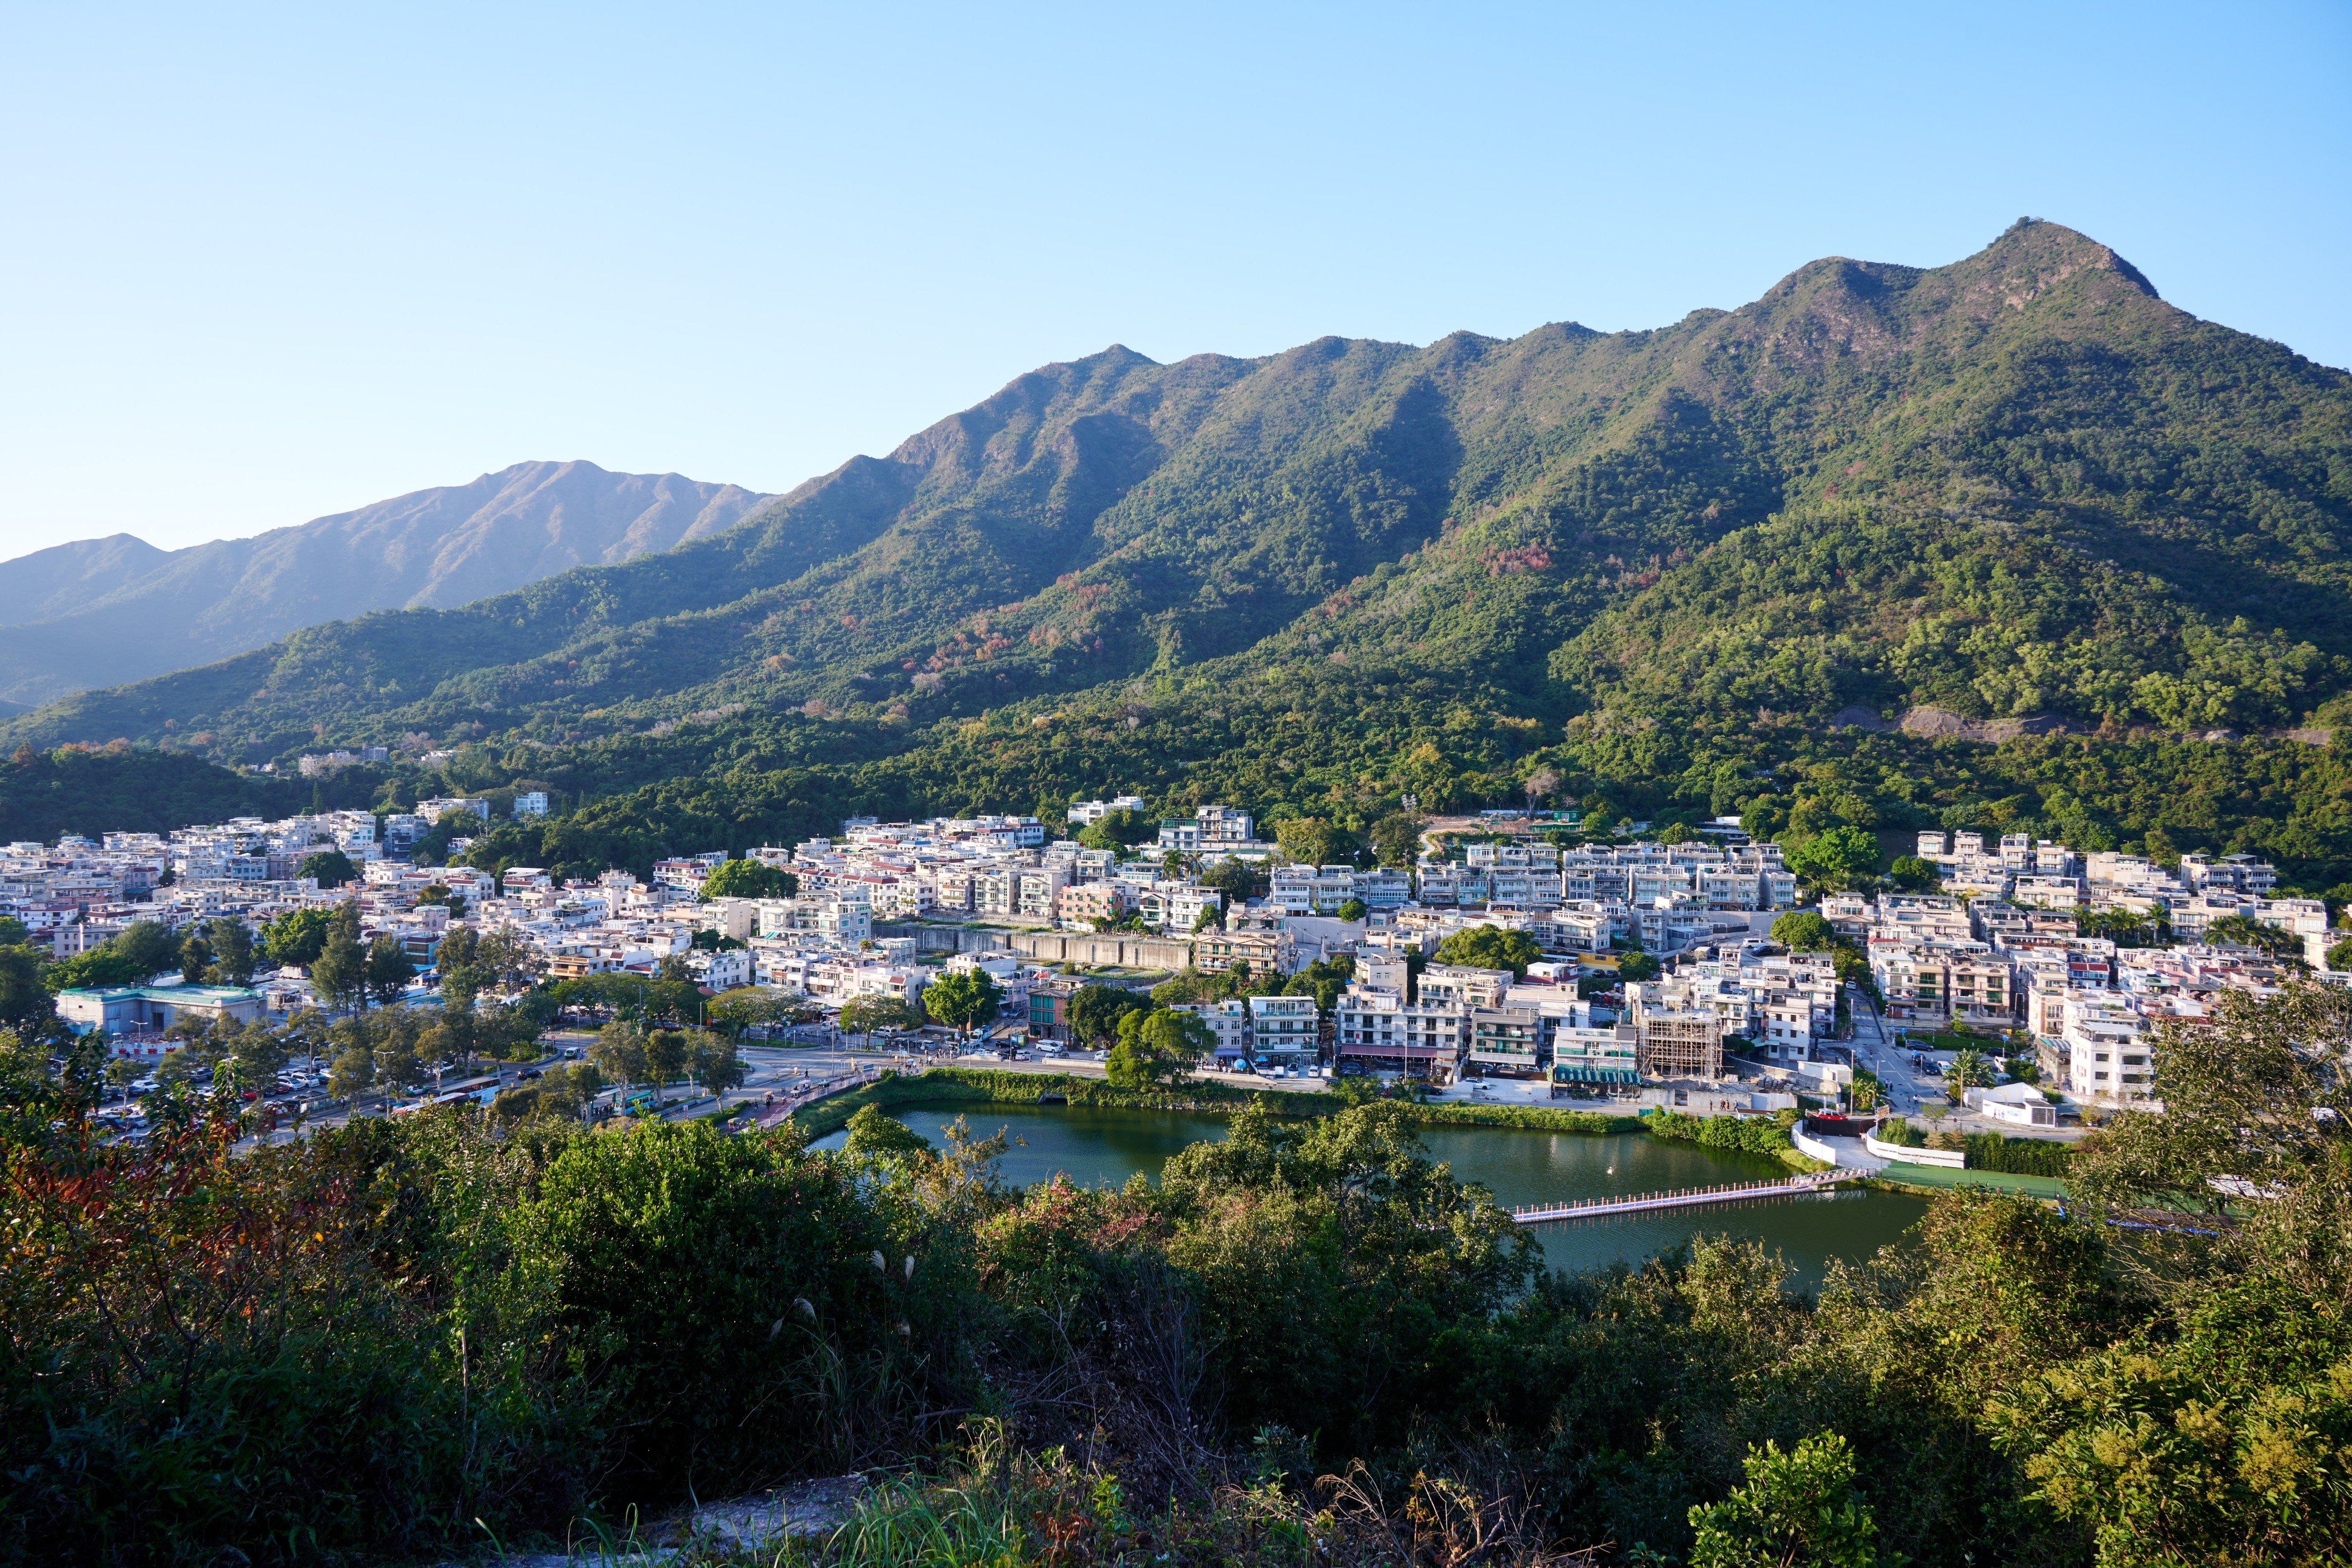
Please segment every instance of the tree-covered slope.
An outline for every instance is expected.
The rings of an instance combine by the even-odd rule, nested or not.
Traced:
[[[341,741],[472,742],[471,786],[529,774],[586,796],[644,789],[761,801],[735,827],[814,824],[853,796],[883,806],[1010,805],[1133,779],[1175,800],[1197,785],[1266,805],[1371,812],[1405,793],[1456,802],[1510,794],[1532,769],[1558,766],[1613,797],[1733,808],[1828,729],[1932,707],[1971,721],[2040,714],[2114,736],[2332,722],[2352,658],[2346,549],[2352,533],[2352,377],[2174,309],[2111,250],[2056,225],[2025,221],[1967,259],[1932,270],[1832,259],[1802,268],[1752,304],[1640,333],[1549,326],[1506,342],[1460,333],[1426,347],[1328,339],[1258,361],[1202,356],[1164,366],[1121,349],[1033,373],[877,458],[856,458],[718,538],[448,611],[399,611],[311,630],[229,663],[78,699],[11,721],[12,740],[162,742],[249,761]],[[1997,779],[1944,778],[1915,800],[1889,782],[1917,759],[1837,785],[1886,819],[1977,801],[1997,815],[2053,822],[2084,798],[2023,759]],[[2256,819],[2230,787],[2181,775],[2177,798],[2208,798],[2217,843]],[[2298,854],[2331,864],[2338,831],[2313,795]]]
[[[1585,700],[1679,713],[1792,712],[1820,721],[1853,704],[1878,710],[1932,703],[1969,716],[2041,713],[2179,730],[2287,723],[2345,687],[2352,625],[2339,611],[2352,580],[2352,381],[2268,342],[2201,322],[2161,302],[2133,269],[2077,235],[2041,224],[2021,226],[1980,256],[1934,272],[1828,261],[1804,268],[1752,307],[1662,333],[1648,413],[1619,450],[1454,510],[1446,540],[1321,628],[1322,644],[1425,659],[1432,641],[1501,673],[1519,665],[1535,626],[1554,641],[1545,673]]]

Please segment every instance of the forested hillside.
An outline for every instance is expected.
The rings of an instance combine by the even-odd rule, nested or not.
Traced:
[[[858,458],[720,537],[448,611],[402,611],[314,629],[226,664],[66,701],[6,726],[37,746],[127,738],[250,763],[341,741],[467,747],[452,782],[543,778],[587,806],[515,854],[557,863],[692,834],[756,837],[821,826],[844,809],[1035,805],[1115,784],[1362,822],[1413,793],[1425,806],[1494,803],[1549,773],[1561,794],[1630,812],[1780,811],[1799,820],[2062,825],[2084,838],[2264,848],[2324,886],[2352,876],[2338,753],[2299,739],[2183,739],[2334,725],[2352,680],[2352,377],[2175,310],[2111,250],[2056,225],[2025,221],[1967,260],[1932,270],[1832,259],[1804,267],[1753,304],[1641,333],[1550,326],[1507,342],[1459,334],[1425,348],[1328,339],[1258,362],[1204,356],[1160,366],[1122,349],[1033,373],[878,459]],[[1905,721],[1937,730],[1999,724],[2004,745],[1872,733]],[[409,764],[392,769],[386,797],[438,784]]]

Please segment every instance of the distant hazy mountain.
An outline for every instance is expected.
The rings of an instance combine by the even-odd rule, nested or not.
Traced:
[[[483,476],[467,485],[422,490],[264,534],[165,552],[126,533],[58,546],[0,563],[0,699],[19,705],[202,665],[266,644],[300,627],[384,609],[448,607],[523,586],[575,566],[614,563],[727,530],[768,498],[735,486],[701,483],[675,475],[615,474],[586,462],[531,462]]]

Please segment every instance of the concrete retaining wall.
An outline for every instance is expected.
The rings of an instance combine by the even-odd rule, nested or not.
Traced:
[[[1191,965],[1193,947],[1190,941],[1123,933],[1088,933],[1038,931],[1007,932],[1007,944],[1014,951],[1045,962],[1073,963],[1088,968],[1117,967],[1152,971],[1172,971]]]
[[[1809,1157],[1833,1165],[1839,1163],[1836,1148],[1831,1142],[1813,1137],[1806,1131],[1801,1121],[1790,1129],[1791,1140],[1798,1151]]]
[[[1883,1163],[1869,1157],[1853,1138],[1824,1139],[1811,1135],[1801,1121],[1790,1128],[1791,1140],[1798,1151],[1809,1157],[1834,1166],[1876,1172]]]
[[[994,929],[934,925],[912,922],[877,923],[873,929],[876,937],[915,938],[919,953],[950,953],[1004,950],[1007,932]]]
[[[1966,1157],[1963,1152],[1932,1150],[1885,1143],[1866,1134],[1863,1142],[1869,1153],[1889,1162],[1957,1169],[1966,1169]]]

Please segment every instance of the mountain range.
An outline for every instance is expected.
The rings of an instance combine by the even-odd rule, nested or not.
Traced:
[[[0,563],[0,697],[17,706],[200,665],[268,643],[302,626],[381,609],[452,606],[515,588],[581,564],[618,563],[729,528],[768,498],[729,485],[703,484],[677,475],[614,474],[586,462],[532,462],[482,476],[467,485],[430,489],[261,534],[165,552],[127,533],[72,542]]]
[[[1801,267],[1749,305],[1615,334],[1558,323],[1505,341],[1460,332],[1426,346],[1327,338],[1263,359],[1204,354],[1163,365],[1120,347],[1030,373],[879,458],[858,457],[703,538],[451,608],[411,608],[312,626],[216,664],[68,699],[0,726],[8,742],[161,744],[249,763],[343,740],[475,747],[473,786],[525,772],[593,794],[654,790],[708,833],[771,832],[861,798],[879,807],[1006,805],[1122,784],[1360,818],[1412,795],[1425,805],[1510,795],[1543,769],[1729,810],[1756,789],[1763,741],[1909,728],[1950,735],[2071,731],[2108,742],[2332,726],[2352,685],[2352,375],[2178,310],[2109,247],[2054,223],[2024,219],[1976,255],[1932,269],[1832,258]],[[1848,817],[1909,810],[1900,761],[1843,790]],[[2045,791],[1998,809],[2055,812]],[[2011,794],[1956,774],[1946,791]],[[681,780],[727,778],[688,803]]]

